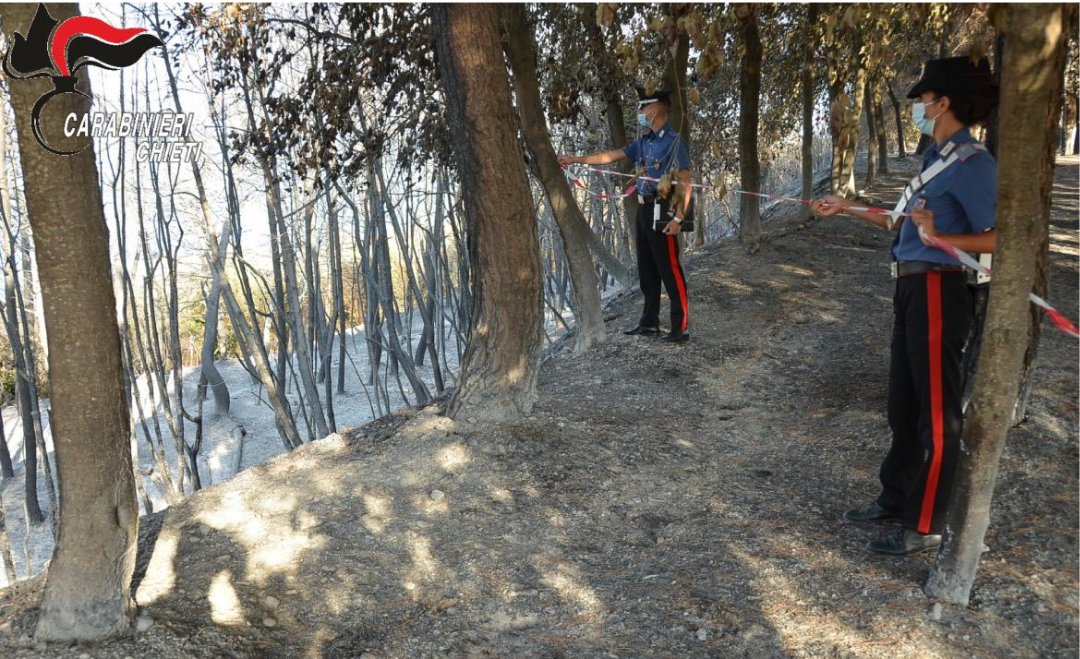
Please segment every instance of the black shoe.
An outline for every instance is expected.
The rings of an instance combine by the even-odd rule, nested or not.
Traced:
[[[900,522],[902,513],[889,511],[881,507],[878,503],[874,502],[864,509],[859,509],[849,510],[843,513],[842,518],[848,521],[863,523],[871,523]]]
[[[689,332],[684,332],[680,330],[673,330],[667,333],[661,340],[661,341],[669,343],[681,343],[689,341],[690,337]]]
[[[622,332],[627,335],[657,335],[661,332],[659,327],[651,327],[639,324],[639,325],[631,329]]]
[[[941,543],[942,535],[925,535],[909,529],[902,529],[888,535],[876,539],[865,545],[868,550],[876,553],[901,556],[938,548]]]

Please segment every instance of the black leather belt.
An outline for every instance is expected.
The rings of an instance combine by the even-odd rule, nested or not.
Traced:
[[[652,195],[638,195],[639,203],[646,204],[654,204],[656,201],[656,197]]]
[[[894,278],[907,276],[929,272],[946,273],[956,272],[961,273],[965,272],[963,267],[924,261],[901,261],[892,263],[892,275]]]

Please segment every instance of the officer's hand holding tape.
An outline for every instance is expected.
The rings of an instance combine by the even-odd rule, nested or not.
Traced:
[[[674,235],[680,233],[681,229],[681,224],[679,220],[673,219],[665,226],[661,233],[668,235]]]
[[[936,229],[933,216],[933,211],[928,209],[917,209],[912,211],[911,219],[919,228],[919,236],[922,242],[926,245],[932,247],[936,246],[930,239],[938,235]]]
[[[813,201],[811,207],[814,213],[821,217],[831,217],[843,211],[851,202],[841,197],[834,195],[829,195],[821,199]]]

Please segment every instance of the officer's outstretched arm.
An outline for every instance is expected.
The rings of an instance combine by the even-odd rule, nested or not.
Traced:
[[[558,160],[561,165],[572,164],[577,163],[591,165],[603,165],[619,161],[626,160],[626,153],[621,149],[602,151],[584,156],[577,156],[559,155]]]

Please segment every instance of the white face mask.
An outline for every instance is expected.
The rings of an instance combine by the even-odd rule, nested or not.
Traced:
[[[925,116],[926,106],[938,103],[941,99],[938,99],[929,103],[918,102],[913,104],[912,111],[913,120],[915,124],[923,134],[933,137],[934,126],[936,118],[940,117],[941,113],[931,119]]]

